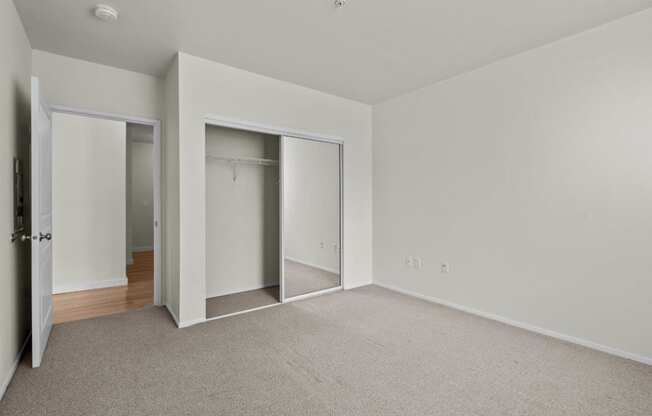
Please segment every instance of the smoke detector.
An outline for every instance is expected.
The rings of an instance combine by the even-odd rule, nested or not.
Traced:
[[[336,7],[339,8],[343,7],[346,3],[346,0],[335,0],[335,2],[334,2]]]
[[[100,4],[95,7],[94,11],[94,15],[99,19],[108,22],[116,21],[118,19],[119,15],[118,11],[114,8],[108,5]]]

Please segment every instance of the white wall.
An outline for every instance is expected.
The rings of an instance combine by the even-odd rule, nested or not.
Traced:
[[[13,157],[19,157],[24,163],[25,181],[29,183],[29,140],[31,48],[20,19],[12,1],[1,1],[0,6],[0,55],[2,59],[0,63],[0,190],[0,248],[0,328],[0,399],[12,377],[20,350],[28,333],[27,313],[28,279],[28,244],[17,242],[11,243],[9,237],[13,231],[14,223],[13,194]],[[25,193],[30,190],[26,186]]]
[[[292,138],[287,138],[284,147],[284,196],[285,257],[295,261],[331,271],[338,274],[340,267],[339,257],[340,235],[340,194],[339,171],[340,163],[339,148],[337,144]]]
[[[180,318],[183,324],[199,321],[206,317],[204,307],[206,264],[205,160],[204,117],[213,114],[270,125],[279,126],[340,137],[345,141],[344,153],[344,203],[345,207],[344,228],[344,284],[346,288],[371,283],[371,110],[369,106],[223,65],[186,54],[179,53],[179,117],[180,241]]]
[[[153,143],[130,141],[128,146],[130,156],[131,168],[128,188],[130,193],[129,204],[129,214],[131,229],[131,247],[132,251],[142,251],[153,250],[153,163]]]
[[[164,302],[178,324],[180,290],[179,267],[180,236],[179,165],[179,67],[178,58],[175,57],[168,70],[164,82],[165,113],[162,138],[162,183],[161,187],[162,209],[161,216],[163,221],[162,228],[162,250],[163,254],[162,267]]]
[[[278,166],[261,166],[241,165],[237,167],[237,180],[233,180],[232,164],[208,159],[206,170],[206,298],[279,285],[279,207]],[[279,138],[274,136],[210,126],[206,130],[206,150],[208,154],[229,157],[248,157],[274,159],[278,160]]]
[[[126,170],[126,123],[58,113],[53,113],[53,236],[53,289],[55,293],[123,285],[127,283],[125,272],[126,258],[125,254],[126,238],[125,228],[126,210],[125,174]]]
[[[159,119],[164,105],[163,98],[162,81],[158,78],[148,75],[107,66],[38,50],[34,50],[32,54],[33,60],[33,72],[41,81],[43,92],[49,103],[64,106],[87,110]]]
[[[641,356],[652,357],[652,280],[650,276],[652,269],[652,116],[652,11],[646,11],[591,31],[531,51],[374,106],[374,281],[571,336]],[[425,265],[420,271],[404,267],[404,258],[409,255],[422,256]],[[441,275],[438,264],[449,261],[452,272]]]

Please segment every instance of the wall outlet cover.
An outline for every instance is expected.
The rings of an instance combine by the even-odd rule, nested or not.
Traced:
[[[405,266],[408,267],[413,267],[414,261],[413,257],[411,256],[409,256],[405,258]]]
[[[414,267],[417,269],[421,269],[423,265],[423,262],[421,258],[419,257],[415,257],[413,261]]]

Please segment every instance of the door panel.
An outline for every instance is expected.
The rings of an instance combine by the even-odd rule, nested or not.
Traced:
[[[316,293],[341,286],[341,144],[291,137],[282,137],[282,179],[283,269],[283,289],[284,299]]]
[[[50,113],[47,104],[42,100],[39,87],[39,82],[36,77],[32,77],[31,94],[31,196],[31,216],[32,238],[31,262],[32,320],[32,367],[39,367],[44,353],[52,326],[53,313],[52,290],[52,158],[52,129]]]
[[[285,137],[280,137],[279,144],[279,158],[278,156],[279,163],[279,301],[284,303],[286,298],[285,289],[285,279],[284,254],[285,250],[284,245],[284,194],[285,172],[284,167]]]

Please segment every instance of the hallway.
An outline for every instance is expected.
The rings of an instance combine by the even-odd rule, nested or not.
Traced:
[[[154,251],[133,253],[134,263],[127,267],[128,286],[89,290],[53,295],[54,309],[54,324],[74,321],[138,309],[153,303]]]

